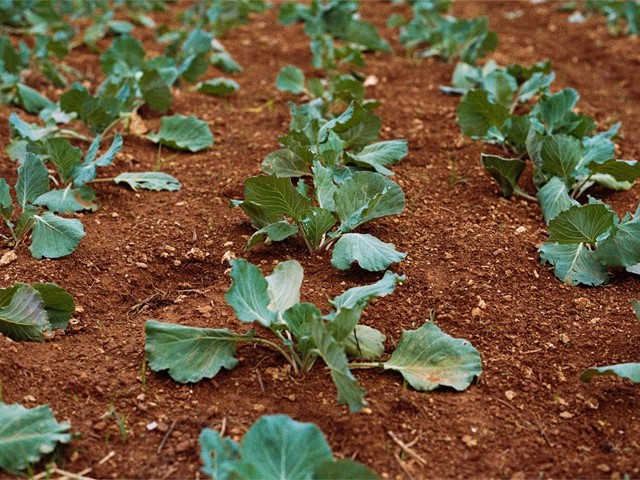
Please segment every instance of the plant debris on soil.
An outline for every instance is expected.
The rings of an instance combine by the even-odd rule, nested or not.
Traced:
[[[441,390],[426,394],[400,386],[400,374],[354,371],[367,392],[368,408],[354,416],[335,401],[335,389],[327,370],[318,364],[302,381],[263,346],[240,346],[236,372],[223,371],[211,380],[183,386],[145,367],[144,322],[150,319],[194,326],[244,331],[222,298],[230,283],[223,257],[228,250],[269,272],[276,262],[295,257],[306,269],[302,300],[320,304],[350,287],[374,282],[380,276],[355,268],[343,273],[331,267],[327,254],[310,257],[299,238],[243,251],[253,228],[240,210],[227,208],[230,200],[242,197],[244,179],[259,173],[263,157],[278,147],[277,137],[288,129],[290,94],[276,91],[274,81],[282,66],[293,64],[311,74],[309,45],[301,26],[280,26],[275,8],[228,32],[223,45],[246,70],[235,78],[241,89],[229,97],[213,98],[185,89],[175,89],[172,111],[205,118],[216,138],[214,148],[197,154],[161,152],[162,169],[179,179],[184,188],[177,192],[132,192],[107,183],[95,185],[102,209],[82,215],[86,236],[75,253],[60,260],[34,260],[23,245],[14,261],[0,269],[0,286],[21,282],[56,282],[76,299],[75,323],[48,343],[18,343],[0,336],[0,374],[2,401],[33,406],[47,402],[60,420],[69,420],[77,437],[55,460],[59,468],[100,478],[187,478],[201,476],[197,439],[202,428],[222,428],[237,441],[262,414],[281,414],[316,423],[326,435],[336,456],[358,460],[386,478],[475,477],[563,477],[616,478],[640,476],[640,391],[629,382],[607,378],[581,384],[579,375],[587,366],[639,361],[640,325],[629,303],[640,295],[640,278],[620,271],[605,288],[573,288],[558,281],[549,266],[541,266],[536,248],[548,238],[537,203],[503,198],[480,164],[481,143],[463,138],[454,115],[460,98],[440,94],[439,85],[449,85],[454,65],[431,59],[408,58],[385,20],[393,13],[409,13],[409,6],[373,1],[361,3],[361,12],[392,44],[394,52],[369,54],[363,71],[380,79],[366,92],[383,103],[377,113],[383,120],[382,139],[403,138],[409,141],[409,156],[395,167],[395,178],[408,196],[404,214],[378,221],[367,230],[409,255],[394,270],[408,277],[393,295],[372,302],[361,320],[386,334],[388,352],[399,340],[403,329],[417,329],[435,311],[435,322],[452,336],[469,339],[482,355],[484,374],[465,393]],[[455,2],[451,13],[466,18],[487,15],[499,39],[499,48],[489,57],[504,65],[550,59],[558,77],[553,88],[573,87],[581,93],[580,108],[606,126],[622,120],[621,158],[639,158],[640,37],[609,37],[603,17],[569,25],[566,13],[554,11],[557,3]],[[106,173],[155,169],[158,147],[136,138],[125,138],[126,147]],[[99,82],[99,57],[84,46],[75,50],[69,62]],[[618,214],[637,209],[638,187],[625,192],[600,193]],[[15,184],[17,170],[2,147],[0,175]],[[0,138],[8,144],[10,107],[0,106]],[[145,124],[157,131],[161,115],[142,110]],[[136,32],[145,45],[152,43],[152,33]],[[53,86],[41,85],[52,99],[60,96]],[[172,12],[154,14],[159,20],[170,21]]]

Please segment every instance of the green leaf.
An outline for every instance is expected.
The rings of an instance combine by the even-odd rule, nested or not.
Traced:
[[[287,215],[298,222],[303,218],[305,214],[311,207],[309,199],[300,194],[292,184],[290,179],[286,178],[279,178],[270,174],[269,176],[258,176],[247,179],[244,186],[244,201],[242,206],[244,211],[244,204],[249,203],[264,211],[269,218],[277,218],[283,215]]]
[[[497,182],[500,186],[502,194],[505,198],[509,198],[515,192],[519,194],[523,193],[522,189],[518,186],[518,181],[526,166],[526,162],[517,158],[510,159],[492,155],[482,154],[481,159],[482,165]]]
[[[304,160],[291,150],[287,149],[282,149],[269,153],[264,159],[262,163],[262,168],[265,173],[269,175],[275,175],[278,177],[300,177],[310,175],[309,166]]]
[[[546,242],[539,249],[540,256],[542,263],[548,263],[553,266],[555,275],[562,281],[570,285],[576,285],[599,286],[607,283],[609,279],[606,267],[601,264],[598,260],[595,252],[587,247],[585,243],[576,243],[562,244]]]
[[[510,74],[503,70],[494,70],[485,78],[483,87],[491,96],[491,100],[495,103],[502,105],[509,109],[514,100],[514,97],[518,88],[517,80]]]
[[[288,65],[282,68],[277,77],[275,84],[277,89],[281,91],[287,91],[296,94],[306,93],[305,82],[305,77],[302,70],[292,65]]]
[[[333,459],[332,452],[324,436],[318,427],[314,424],[298,422],[285,415],[262,416],[249,430],[245,435],[240,450],[240,461],[236,468],[239,478],[286,479],[310,479],[315,469],[325,461]]]
[[[369,360],[376,360],[382,356],[384,352],[384,344],[386,336],[374,328],[364,325],[356,325],[355,329],[342,341],[348,356],[357,358],[361,358]]]
[[[142,189],[156,191],[178,191],[181,187],[180,182],[174,177],[168,174],[161,172],[125,172],[114,178],[114,183],[119,184],[124,183],[134,190]]]
[[[612,267],[630,267],[640,263],[640,208],[633,219],[619,223],[613,226],[608,237],[597,243],[596,257],[602,264]]]
[[[346,156],[349,161],[363,167],[369,167],[374,169],[379,173],[385,175],[392,176],[393,172],[385,167],[395,165],[408,154],[408,148],[406,140],[393,140],[391,141],[383,141],[371,144],[366,146],[357,153],[347,153]]]
[[[240,444],[229,438],[223,438],[217,431],[209,429],[203,429],[199,438],[199,442],[201,446],[201,451],[200,455],[203,465],[202,471],[211,478],[218,480],[231,480],[235,477],[233,474],[236,462],[239,462],[240,448]]]
[[[365,234],[348,233],[342,236],[337,242],[333,250],[331,262],[334,267],[340,270],[344,270],[349,269],[352,263],[357,262],[361,268],[371,271],[379,271],[386,270],[393,263],[400,262],[406,257],[406,253],[398,252],[393,244],[383,242],[371,235]]]
[[[291,307],[300,302],[300,290],[302,283],[304,274],[302,268],[298,262],[294,260],[288,260],[277,264],[272,273],[265,278],[268,285],[267,293],[270,300],[268,307],[269,310],[274,311],[281,315]]]
[[[311,326],[313,322],[320,322],[322,316],[321,311],[314,305],[307,303],[297,303],[284,312],[283,319],[287,326],[288,330],[292,333],[296,340],[296,345],[300,351],[303,360],[315,349],[315,344],[312,338],[312,330]]]
[[[480,138],[485,136],[491,127],[501,128],[502,126],[509,117],[509,110],[505,107],[499,104],[492,103],[488,98],[488,92],[484,90],[472,90],[465,94],[458,107],[457,112],[458,122],[465,135],[474,138]]]
[[[584,150],[579,140],[573,137],[566,135],[553,135],[543,139],[539,154],[541,164],[541,168],[548,174],[562,178],[568,185],[573,180],[576,174],[576,170],[580,163],[584,154]]]
[[[626,190],[630,189],[638,178],[640,178],[640,163],[633,161],[611,159],[602,163],[592,162],[587,167],[592,173],[591,181],[592,180],[608,188],[618,190]]]
[[[551,133],[563,126],[567,118],[571,113],[577,102],[580,97],[577,91],[570,88],[566,88],[552,95],[546,96],[537,103],[531,113],[542,120],[547,126]]]
[[[240,87],[238,83],[230,79],[222,78],[218,78],[210,80],[202,82],[197,85],[197,91],[205,94],[217,96],[225,96],[230,95],[238,91]]]
[[[268,225],[258,230],[249,238],[246,248],[248,249],[257,244],[262,242],[269,243],[283,240],[298,233],[298,227],[289,223],[286,221],[280,221],[269,225]]]
[[[212,146],[214,142],[213,136],[206,122],[194,116],[175,115],[162,117],[160,129],[158,133],[152,133],[146,136],[150,141],[178,150],[187,150],[193,152],[197,152],[203,150]]]
[[[343,182],[334,195],[336,206],[336,212],[341,221],[340,231],[347,232],[368,221],[385,216],[402,213],[405,206],[405,196],[401,188],[393,181],[380,174],[372,172],[357,172],[350,178]]]
[[[29,249],[34,258],[39,259],[43,257],[52,258],[59,258],[68,255],[74,251],[85,234],[82,224],[79,220],[61,218],[49,212],[45,212],[40,216],[34,215],[35,223],[33,229],[31,245]]]
[[[10,405],[0,402],[0,470],[12,473],[16,473],[39,461],[45,455],[53,452],[58,443],[67,443],[71,441],[70,426],[68,422],[58,423],[49,407],[44,405],[29,409],[17,404]]]
[[[640,383],[640,363],[624,363],[622,364],[618,364],[599,367],[590,367],[581,374],[580,379],[584,382],[590,382],[592,378],[599,376],[616,376],[630,380],[634,383]]]
[[[339,341],[343,341],[355,328],[359,320],[362,311],[371,299],[385,296],[391,294],[394,290],[397,283],[403,283],[407,278],[388,271],[384,275],[382,279],[372,284],[352,288],[330,301],[330,304],[335,307],[336,311],[329,326],[335,338]]]
[[[326,233],[335,225],[336,221],[335,217],[327,210],[323,208],[312,207],[300,221],[299,223],[310,246],[312,251],[316,251],[322,242]]]
[[[538,191],[537,196],[545,221],[547,224],[560,213],[574,206],[579,206],[580,204],[569,196],[568,190],[567,186],[560,177],[554,177]]]
[[[88,187],[84,186],[77,189],[73,189],[70,184],[66,189],[51,190],[41,195],[33,201],[33,205],[44,206],[53,213],[67,213],[78,212],[86,210],[95,211],[98,209],[95,192]]]
[[[39,114],[43,109],[53,107],[54,103],[52,101],[45,97],[36,90],[21,83],[17,83],[17,92],[21,103],[26,111],[33,114]]]
[[[44,303],[44,307],[47,312],[51,327],[57,329],[66,330],[68,322],[75,311],[75,303],[73,298],[67,291],[55,284],[51,283],[36,283],[31,286],[39,292]]]
[[[340,404],[347,404],[351,413],[357,412],[367,405],[364,399],[365,392],[363,388],[359,386],[349,369],[347,357],[344,348],[334,336],[334,335],[323,321],[314,317],[311,326],[312,337],[319,355],[322,357],[330,371],[334,383],[338,391],[338,395],[337,399]]]
[[[341,460],[326,461],[321,464],[315,469],[313,477],[314,479],[323,480],[340,480],[347,479],[370,480],[377,480],[380,478],[372,471],[364,465],[356,461],[343,459]]]
[[[43,161],[36,155],[28,152],[24,161],[18,168],[18,179],[15,187],[18,203],[24,208],[27,204],[31,203],[41,195],[49,190],[49,178],[47,169]]]
[[[20,138],[27,139],[36,142],[44,138],[49,135],[58,128],[54,126],[48,127],[40,127],[36,125],[25,122],[14,112],[12,112],[9,117],[9,124],[11,131],[12,137],[16,135]]]
[[[138,40],[128,35],[124,35],[115,39],[110,48],[102,54],[100,60],[103,73],[107,76],[116,75],[116,76],[128,73],[131,71],[140,71],[144,62],[145,53],[144,49]]]
[[[45,144],[45,148],[50,161],[54,164],[63,184],[72,178],[74,170],[81,164],[82,158],[82,152],[79,148],[72,146],[68,140],[63,138],[53,138],[47,140]]]
[[[97,167],[105,167],[111,165],[117,153],[119,153],[123,145],[123,140],[121,135],[116,133],[108,150],[99,157],[97,155],[101,140],[100,136],[96,137],[92,143],[86,155],[83,163],[75,168],[73,172],[73,178],[76,186],[81,186],[95,179],[97,172]]]
[[[271,301],[268,291],[269,285],[259,268],[243,259],[235,259],[230,262],[232,267],[230,275],[232,280],[231,285],[225,295],[225,299],[230,306],[232,306],[238,319],[244,322],[250,322],[257,321],[262,325],[268,328],[277,321],[277,314],[268,308]]]
[[[583,243],[595,244],[599,236],[607,232],[614,224],[615,214],[603,204],[591,204],[582,206],[574,206],[566,210],[561,212],[549,222],[548,228],[550,241],[562,244],[568,244]]]
[[[482,365],[479,353],[467,340],[454,338],[444,333],[433,322],[428,322],[418,329],[413,331],[404,331],[397,347],[388,361],[383,364],[385,370],[392,370],[399,371],[410,385],[419,391],[430,391],[440,386],[448,386],[460,391],[464,390],[470,385],[474,378],[480,376],[482,372]]]
[[[172,100],[172,96],[170,88],[157,70],[151,69],[145,69],[143,74],[139,81],[139,84],[143,99],[151,109],[163,113],[167,111],[171,106]]]
[[[237,365],[238,361],[234,356],[237,343],[250,340],[254,337],[253,330],[244,335],[235,334],[226,329],[213,329],[189,327],[150,320],[145,323],[145,351],[151,369],[156,372],[167,370],[172,379],[180,383],[195,383],[205,378],[213,378],[223,368],[231,370]]]
[[[5,220],[10,219],[14,209],[13,205],[13,201],[10,194],[10,187],[4,178],[0,178],[0,213]]]
[[[631,301],[632,307],[636,316],[639,321],[640,319],[640,301],[634,299],[634,300]]]
[[[317,200],[320,207],[331,212],[335,212],[335,204],[334,195],[337,189],[337,188],[334,182],[334,173],[332,169],[324,167],[319,161],[315,161],[313,167],[314,192]]]
[[[0,308],[0,333],[16,341],[21,341],[44,342],[43,332],[50,329],[50,325],[42,296],[37,290],[26,284],[20,284],[15,290],[8,305]],[[0,289],[0,293],[4,292]]]

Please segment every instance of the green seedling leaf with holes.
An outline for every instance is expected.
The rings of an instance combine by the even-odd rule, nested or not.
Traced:
[[[61,443],[67,443],[71,442],[70,426],[68,422],[57,422],[49,406],[43,405],[30,409],[18,404],[6,404],[0,401],[0,470],[15,474],[20,471],[26,469],[29,465],[37,462],[45,455],[53,452],[57,445]]]
[[[417,390],[430,391],[440,386],[448,386],[460,391],[464,390],[470,385],[474,378],[480,376],[482,369],[481,359],[477,350],[466,340],[454,338],[443,333],[434,323],[430,322],[414,331],[404,331],[401,339],[390,359],[383,364],[384,368],[400,372],[408,383]]]

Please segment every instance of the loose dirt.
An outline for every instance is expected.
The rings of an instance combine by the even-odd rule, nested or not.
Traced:
[[[261,347],[239,347],[240,366],[196,385],[181,385],[144,367],[144,321],[151,319],[194,326],[246,330],[223,300],[230,282],[221,259],[228,250],[270,270],[277,261],[295,257],[306,268],[302,299],[320,304],[347,288],[376,280],[379,275],[333,270],[326,256],[311,258],[298,240],[245,252],[242,247],[253,230],[242,212],[228,209],[229,200],[242,197],[244,179],[259,172],[262,158],[278,147],[277,136],[287,130],[289,95],[275,91],[274,80],[281,67],[292,62],[311,76],[309,44],[300,26],[280,27],[275,9],[228,33],[222,43],[246,70],[236,77],[241,91],[227,99],[210,98],[181,86],[175,93],[172,112],[196,115],[208,121],[217,140],[214,148],[198,155],[161,151],[162,169],[182,180],[183,189],[175,193],[132,192],[109,184],[95,185],[102,208],[96,213],[81,215],[87,234],[76,253],[57,261],[36,261],[21,247],[18,260],[0,270],[0,287],[22,282],[52,281],[71,291],[79,307],[76,324],[46,344],[15,343],[0,337],[0,373],[3,401],[50,405],[58,418],[69,420],[78,437],[56,460],[61,467],[76,472],[92,466],[91,476],[103,478],[188,478],[200,476],[197,437],[203,427],[221,428],[237,440],[260,415],[282,413],[321,426],[337,456],[355,458],[387,478],[476,477],[582,477],[615,478],[640,476],[640,390],[626,382],[606,378],[582,385],[578,375],[588,366],[639,360],[640,328],[628,302],[640,296],[640,279],[619,271],[605,288],[576,288],[563,285],[539,260],[536,249],[547,237],[537,204],[499,197],[498,187],[478,165],[482,145],[462,138],[454,116],[459,99],[439,93],[438,86],[449,84],[454,65],[407,58],[385,21],[391,13],[409,13],[408,7],[367,0],[360,10],[393,44],[396,53],[368,55],[365,72],[380,79],[366,94],[382,101],[383,139],[406,138],[411,154],[394,170],[407,195],[407,210],[399,217],[375,222],[369,230],[409,255],[396,269],[409,279],[390,297],[372,303],[362,320],[386,334],[389,352],[404,330],[416,328],[435,311],[437,324],[449,334],[469,339],[482,354],[484,375],[463,394],[446,390],[423,394],[404,386],[399,374],[355,371],[366,390],[370,409],[352,416],[338,403],[328,372],[319,365],[305,378],[293,376],[274,353]],[[499,50],[490,57],[503,64],[551,59],[558,76],[553,88],[572,87],[581,93],[580,109],[606,126],[622,120],[621,158],[640,158],[638,105],[640,101],[640,38],[609,38],[602,17],[572,26],[553,3],[455,2],[452,13],[463,18],[486,14],[499,37]],[[103,174],[109,176],[125,170],[152,170],[157,164],[157,148],[143,141],[126,137],[123,156]],[[622,193],[598,192],[620,213],[637,208],[638,188]],[[71,62],[100,82],[98,56],[81,48]],[[17,171],[2,148],[0,155],[0,175],[14,184]],[[0,139],[8,144],[8,107],[0,107]],[[110,405],[126,420],[128,436],[120,436]],[[390,433],[411,446],[423,463],[401,451]],[[157,128],[159,115],[142,111],[147,126]],[[154,49],[151,33],[141,33],[149,49]],[[157,430],[147,431],[146,424],[158,422]],[[98,466],[112,450],[115,454]]]

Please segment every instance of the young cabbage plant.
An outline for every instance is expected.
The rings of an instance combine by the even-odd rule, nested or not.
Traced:
[[[232,285],[224,296],[240,321],[259,324],[272,338],[257,337],[254,329],[240,335],[225,329],[196,328],[149,320],[145,327],[146,336],[145,349],[150,367],[155,371],[167,370],[172,379],[182,383],[194,382],[213,377],[223,368],[231,371],[239,361],[234,357],[237,343],[258,343],[278,351],[297,375],[309,372],[318,359],[322,359],[331,375],[338,392],[338,402],[349,406],[350,412],[357,412],[366,405],[365,392],[351,373],[351,368],[377,368],[399,371],[408,383],[418,390],[432,390],[442,384],[463,391],[482,370],[478,352],[465,340],[454,339],[443,333],[431,321],[414,331],[405,331],[390,359],[383,361],[385,336],[373,327],[359,325],[360,316],[370,300],[390,294],[405,277],[387,271],[381,280],[373,284],[350,289],[330,301],[331,309],[325,316],[316,305],[299,302],[304,270],[295,259],[279,263],[269,277],[264,277],[259,268],[242,259],[231,260]],[[349,355],[367,360],[349,364]]]
[[[380,478],[361,463],[351,460],[339,460],[335,458],[323,433],[315,424],[298,422],[285,415],[262,416],[251,427],[244,436],[241,445],[232,439],[223,437],[219,432],[209,429],[202,430],[199,439],[201,450],[200,454],[203,465],[202,471],[211,478],[218,480],[269,478],[312,479],[349,478],[363,480],[372,480]]]
[[[403,259],[406,254],[396,251],[393,244],[383,242],[372,235],[355,233],[355,229],[371,220],[401,213],[405,206],[405,196],[400,186],[385,176],[394,174],[389,168],[406,156],[408,150],[405,140],[377,141],[381,124],[380,119],[355,101],[342,114],[328,121],[319,114],[293,108],[291,132],[279,138],[285,148],[269,154],[263,162],[263,170],[270,175],[253,177],[246,180],[243,200],[231,202],[244,211],[258,230],[248,241],[247,246],[251,247],[260,242],[280,241],[300,234],[310,253],[333,247],[332,262],[337,269],[348,269],[355,261],[366,270],[380,271]],[[295,187],[292,178],[301,178]],[[305,177],[311,177],[310,186],[305,181]]]
[[[75,309],[75,304],[72,296],[62,288],[52,283],[37,283],[30,285],[22,283],[17,283],[10,287],[0,290],[0,333],[16,341],[23,341],[44,342],[47,335],[51,333],[53,329],[65,330]]]

